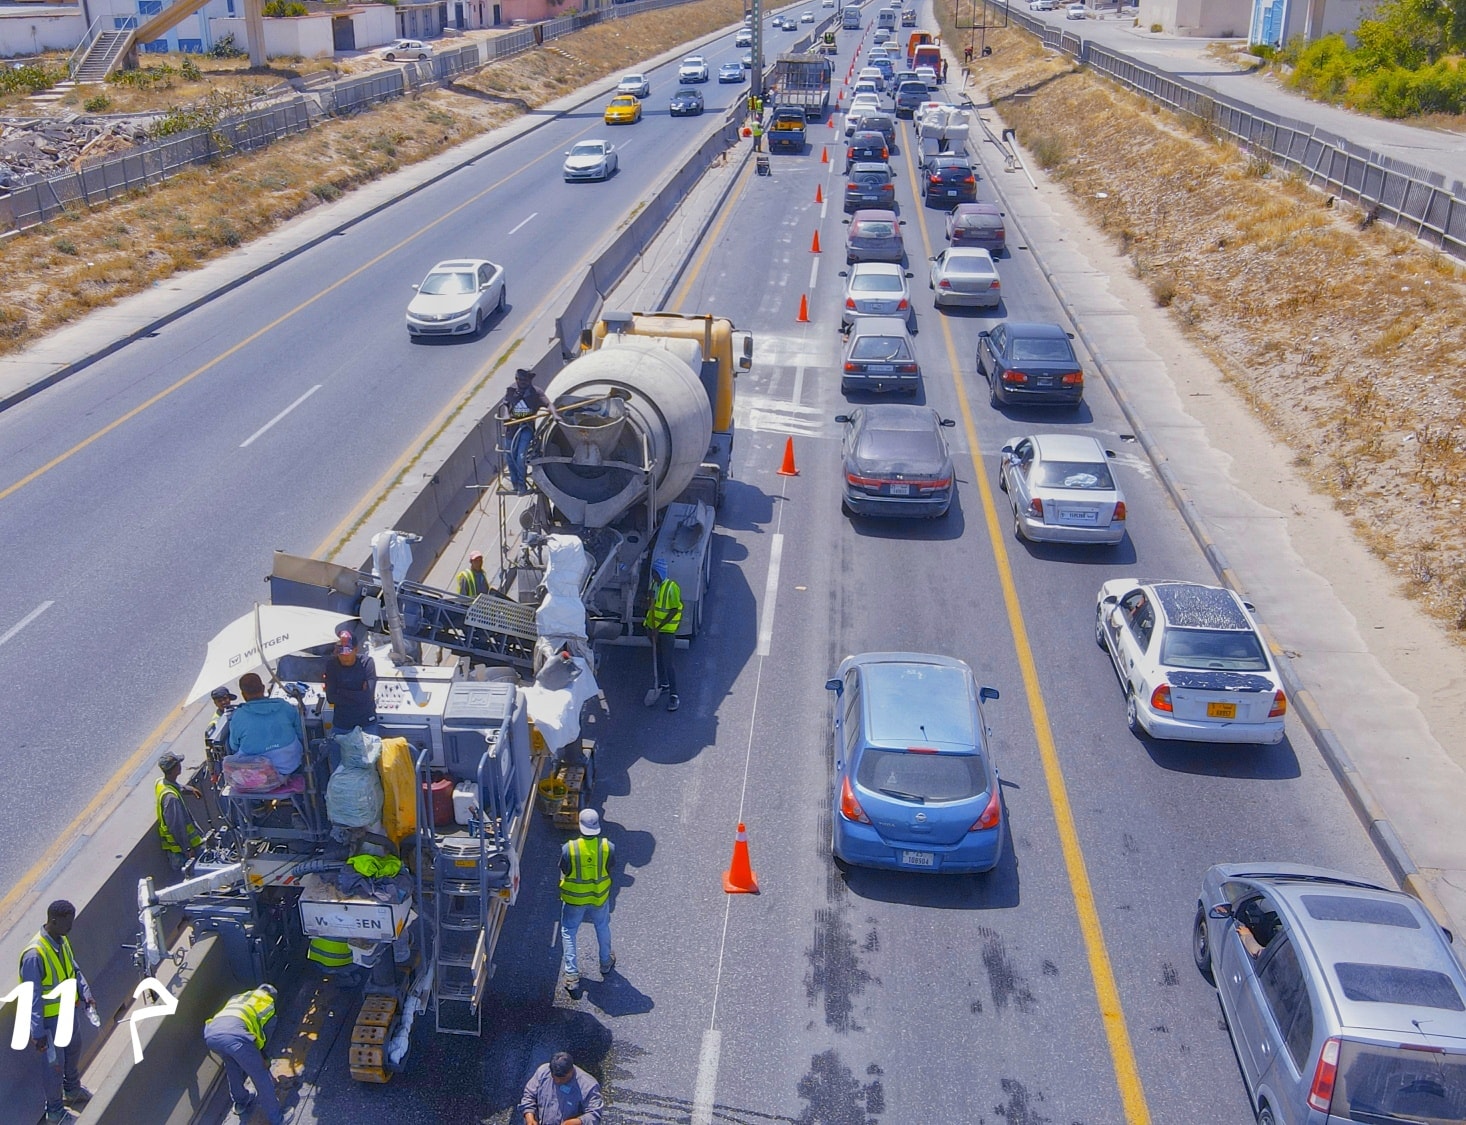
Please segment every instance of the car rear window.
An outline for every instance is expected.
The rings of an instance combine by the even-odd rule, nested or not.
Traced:
[[[906,338],[893,336],[863,336],[856,339],[851,349],[850,358],[854,360],[873,361],[897,361],[911,358],[911,350]]]
[[[1419,921],[1407,907],[1398,902],[1334,895],[1306,894],[1301,896],[1301,901],[1311,917],[1323,921],[1355,922],[1409,929],[1420,929]]]
[[[983,259],[970,257],[963,255],[951,255],[946,260],[946,269],[948,273],[971,275],[991,275],[994,271],[992,265]]]
[[[1112,491],[1115,487],[1106,463],[1060,461],[1047,461],[1040,464],[1036,483],[1044,487],[1062,489]]]
[[[865,292],[899,293],[903,285],[903,278],[893,274],[880,273],[871,275],[858,275],[852,279],[850,288],[855,292]]]
[[[1378,1045],[1342,1040],[1330,1111],[1331,1118],[1370,1123],[1388,1121],[1429,1122],[1433,1125],[1466,1122],[1466,1055],[1430,1049]]]
[[[1166,631],[1160,659],[1164,665],[1175,668],[1192,669],[1211,669],[1231,671],[1268,671],[1268,663],[1259,638],[1250,631],[1189,629],[1172,628]]]
[[[1015,337],[1011,343],[1014,362],[1037,361],[1059,363],[1070,363],[1078,365],[1067,339],[1056,338]]]
[[[1372,964],[1343,962],[1334,964],[1334,970],[1346,998],[1355,1001],[1399,1004],[1415,1007],[1426,1007],[1460,1012],[1466,1008],[1453,982],[1447,975],[1433,970]]]
[[[892,797],[924,804],[967,800],[984,793],[987,786],[986,770],[980,756],[974,754],[918,753],[867,748],[861,755],[856,773],[857,781],[863,788]]]
[[[998,216],[980,213],[970,213],[957,217],[956,227],[965,231],[974,231],[995,229],[1003,226],[1003,220]]]
[[[868,220],[852,224],[852,233],[860,237],[871,238],[892,238],[896,232],[895,225],[889,221]]]
[[[899,461],[910,464],[936,467],[944,458],[941,442],[936,434],[928,431],[896,430],[866,430],[856,444],[855,454],[861,461],[889,463]]]

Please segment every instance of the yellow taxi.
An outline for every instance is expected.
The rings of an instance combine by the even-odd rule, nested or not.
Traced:
[[[638,122],[642,115],[641,101],[632,94],[620,94],[613,98],[606,108],[604,114],[605,124],[629,124]]]

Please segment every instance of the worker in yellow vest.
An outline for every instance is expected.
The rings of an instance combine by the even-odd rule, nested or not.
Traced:
[[[595,929],[600,957],[600,971],[603,978],[614,969],[616,962],[609,925],[610,870],[614,860],[614,845],[602,838],[600,820],[595,810],[585,809],[579,813],[579,837],[563,845],[560,860],[561,879],[559,887],[562,904],[561,932],[567,992],[578,993],[580,982],[577,951],[577,931],[585,921],[591,922]]]
[[[270,1125],[283,1125],[284,1117],[277,1097],[264,1046],[276,1013],[276,990],[267,983],[252,990],[233,996],[205,1026],[203,1035],[205,1046],[222,1057],[235,1114],[246,1120],[256,1105],[263,1109]],[[252,1095],[245,1083],[247,1075],[255,1089]]]
[[[652,601],[647,612],[644,623],[654,646],[658,679],[656,692],[648,692],[645,701],[647,706],[653,706],[662,693],[668,694],[667,710],[674,713],[680,706],[673,663],[676,637],[681,622],[683,606],[679,585],[669,577],[669,568],[666,559],[658,558],[652,564]]]
[[[481,551],[475,550],[470,553],[468,567],[459,571],[455,577],[456,592],[462,597],[473,598],[489,593],[489,581],[484,570],[484,559]]]
[[[327,977],[347,977],[353,975],[354,966],[351,946],[346,941],[325,937],[310,937],[307,959],[319,965]]]
[[[19,964],[19,980],[33,986],[29,1016],[30,1041],[41,1059],[46,1122],[60,1122],[70,1119],[69,1109],[79,1109],[89,1102],[92,1095],[81,1083],[79,1073],[79,1041],[74,1022],[74,1010],[67,1013],[72,1026],[68,1044],[62,1048],[56,1041],[62,1006],[60,996],[47,999],[45,995],[65,980],[76,979],[77,1001],[84,1005],[92,1025],[99,1025],[93,994],[77,966],[68,936],[75,922],[75,907],[68,900],[55,900],[48,905],[46,923],[22,953]],[[25,1012],[17,1011],[17,1020],[26,1018]],[[19,1114],[20,1107],[11,1106]]]
[[[175,871],[181,871],[189,860],[195,858],[203,842],[202,834],[182,798],[182,790],[186,789],[198,799],[203,795],[195,786],[180,786],[182,760],[176,753],[167,752],[158,759],[158,765],[163,775],[155,784],[155,811],[161,847]]]

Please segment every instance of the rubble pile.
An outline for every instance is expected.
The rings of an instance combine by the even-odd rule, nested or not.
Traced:
[[[0,123],[0,192],[19,186],[33,176],[49,176],[79,168],[85,162],[115,154],[145,140],[150,117],[102,119],[71,114],[67,117],[27,120],[7,120]]]

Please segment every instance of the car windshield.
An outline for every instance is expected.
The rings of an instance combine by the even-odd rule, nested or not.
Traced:
[[[953,254],[946,259],[945,268],[947,273],[970,275],[989,275],[994,271],[990,262],[983,259]]]
[[[851,349],[850,356],[851,360],[882,362],[890,362],[909,359],[911,355],[910,347],[904,337],[890,336],[861,336],[856,339]]]
[[[1258,636],[1251,631],[1172,628],[1166,631],[1160,659],[1163,665],[1174,668],[1264,672],[1270,667]]]
[[[445,295],[468,294],[476,291],[475,274],[467,272],[439,272],[430,274],[418,289],[420,293],[430,295]]]
[[[903,287],[903,279],[895,274],[879,273],[875,274],[858,274],[851,279],[850,287],[853,292],[899,293]]]
[[[987,783],[986,771],[981,756],[972,754],[926,753],[870,748],[861,753],[855,777],[863,788],[897,799],[926,804],[967,800],[985,792]]]
[[[583,142],[573,146],[569,155],[573,157],[600,157],[603,153],[603,148],[599,143]]]
[[[891,238],[895,236],[896,230],[894,223],[887,221],[868,220],[855,224],[852,228],[852,234],[858,237],[867,238]]]
[[[1014,362],[1032,362],[1075,363],[1075,357],[1067,339],[1056,338],[1013,337],[1011,345],[1012,358]]]
[[[1044,461],[1038,467],[1035,483],[1042,487],[1059,489],[1114,491],[1114,483],[1107,464],[1098,462]]]
[[[1341,1043],[1329,1114],[1331,1119],[1373,1123],[1404,1122],[1443,1125],[1466,1122],[1466,1055],[1429,1048],[1371,1044],[1344,1039]]]

